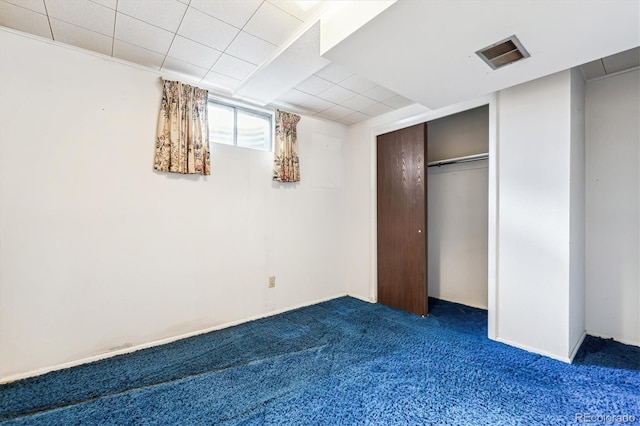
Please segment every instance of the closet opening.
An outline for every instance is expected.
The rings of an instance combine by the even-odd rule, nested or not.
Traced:
[[[427,122],[427,154],[428,164],[427,195],[428,216],[427,225],[427,277],[429,297],[488,310],[488,226],[489,184],[488,163],[489,141],[489,105],[479,107]]]
[[[478,107],[377,136],[377,299],[379,303],[427,316],[430,305],[445,301],[488,310],[489,240],[489,105]]]

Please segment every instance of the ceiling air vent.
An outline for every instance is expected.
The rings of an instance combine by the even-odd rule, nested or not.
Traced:
[[[515,35],[482,49],[476,51],[476,54],[494,70],[522,59],[530,56]]]

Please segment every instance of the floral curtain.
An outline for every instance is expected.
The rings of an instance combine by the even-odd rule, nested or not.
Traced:
[[[207,90],[194,87],[175,81],[163,81],[163,94],[158,123],[154,168],[158,170],[178,173],[210,175],[210,164],[208,120],[208,111],[207,107],[208,95]]]
[[[300,177],[299,156],[297,139],[296,126],[300,119],[299,115],[278,110],[276,110],[276,125],[275,138],[274,161],[274,171],[273,180],[283,182],[300,182]]]

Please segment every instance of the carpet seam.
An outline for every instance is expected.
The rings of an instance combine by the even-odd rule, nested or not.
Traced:
[[[204,376],[210,374],[214,374],[233,369],[262,362],[272,359],[276,359],[290,355],[295,355],[329,346],[329,343],[321,345],[317,345],[297,351],[284,353],[278,355],[251,360],[251,361],[195,374],[187,375],[174,379],[132,388],[122,391],[105,394],[75,402],[54,407],[0,419],[0,424],[6,421],[29,417],[45,413],[80,405],[90,402],[96,401],[118,395],[122,395],[134,391],[151,388],[169,383],[173,383],[185,379]]]

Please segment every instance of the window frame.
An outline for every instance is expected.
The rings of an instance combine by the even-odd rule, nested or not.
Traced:
[[[250,149],[263,152],[273,152],[274,141],[275,113],[270,110],[244,105],[234,101],[209,95],[207,108],[211,104],[218,105],[233,109],[233,144],[226,144],[210,141],[210,143],[217,143],[221,145],[233,146],[239,148]],[[269,124],[269,140],[266,149],[255,148],[248,146],[242,146],[238,145],[238,110],[255,116],[266,118]],[[209,117],[209,127],[211,127],[211,117]]]

